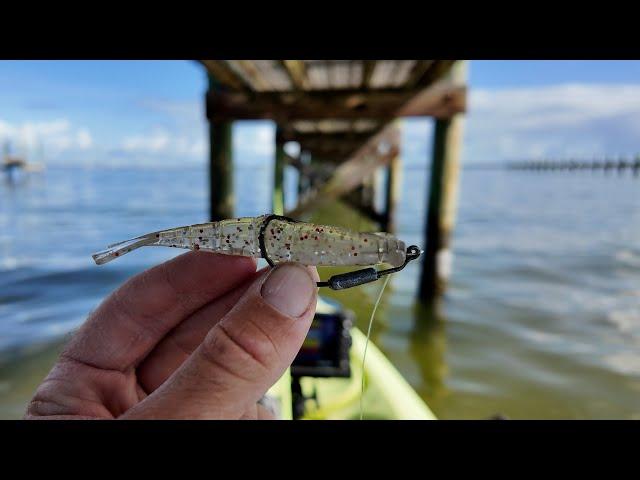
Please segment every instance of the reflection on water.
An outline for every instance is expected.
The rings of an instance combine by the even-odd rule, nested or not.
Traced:
[[[450,288],[439,304],[428,307],[415,304],[420,262],[412,262],[401,273],[392,276],[377,313],[371,337],[440,418],[486,418],[499,412],[511,418],[640,418],[640,199],[637,176],[586,172],[545,172],[463,171],[458,220],[453,238],[454,260]],[[63,340],[107,294],[131,275],[178,254],[172,249],[142,249],[114,264],[96,268],[89,255],[112,242],[158,229],[206,220],[206,177],[204,167],[175,170],[53,168],[10,185],[0,183],[0,418],[19,418],[37,383],[46,375]],[[398,221],[399,236],[408,244],[421,245],[428,173],[423,169],[405,169]],[[238,215],[259,215],[269,210],[271,173],[265,168],[237,173]],[[321,292],[356,312],[358,327],[365,331],[381,281],[352,289]],[[309,221],[347,226],[359,230],[375,230],[376,226],[342,204],[325,205],[309,216]],[[320,268],[322,278],[348,270]]]
[[[446,401],[448,391],[446,385],[448,370],[446,359],[447,340],[446,335],[446,322],[442,312],[442,302],[437,300],[427,306],[416,302],[413,307],[414,321],[409,336],[409,353],[418,367],[422,378],[422,384],[418,390],[419,395],[428,400],[428,404],[435,410],[439,410],[439,405]]]

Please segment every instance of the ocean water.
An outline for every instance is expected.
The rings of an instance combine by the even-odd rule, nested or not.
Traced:
[[[420,266],[416,261],[392,279],[379,308],[372,338],[440,418],[485,418],[501,412],[511,418],[640,418],[640,179],[627,172],[550,172],[546,173],[464,169],[461,178],[458,218],[452,241],[454,257],[452,277],[446,296],[437,304],[426,308],[415,302]],[[89,254],[115,241],[163,228],[207,220],[207,174],[204,166],[179,169],[65,168],[57,167],[10,182],[0,176],[0,418],[19,418],[34,390],[50,368],[67,336],[108,293],[130,276],[179,253],[171,249],[141,249],[108,266],[96,267]],[[405,241],[422,245],[428,171],[419,167],[404,170],[398,233]],[[268,168],[239,169],[236,173],[237,215],[256,215],[269,211],[271,172]],[[326,292],[356,312],[359,326],[364,327],[379,285],[372,284],[345,292]],[[364,229],[369,223],[343,205],[332,204],[311,216]]]

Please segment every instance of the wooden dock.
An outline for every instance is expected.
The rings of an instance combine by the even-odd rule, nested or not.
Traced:
[[[383,230],[393,231],[401,172],[400,130],[396,118],[422,116],[433,117],[436,123],[425,234],[423,266],[419,295],[422,300],[431,300],[444,290],[449,270],[449,240],[455,217],[462,124],[462,114],[466,108],[466,61],[448,60],[201,60],[210,80],[206,99],[206,112],[210,127],[210,211],[212,220],[234,217],[232,122],[240,120],[268,119],[276,122],[273,197],[273,212],[299,219],[324,202],[341,198],[378,223]],[[291,211],[284,212],[284,169],[288,164],[299,172],[298,203]],[[386,169],[383,212],[374,208],[373,177],[378,169]],[[294,158],[285,153],[284,144],[297,141],[300,153]]]

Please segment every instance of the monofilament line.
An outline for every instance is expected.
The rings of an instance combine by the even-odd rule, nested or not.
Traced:
[[[384,281],[380,290],[372,311],[368,326],[365,345],[363,354],[361,372],[361,385],[360,408],[360,420],[364,419],[363,418],[363,399],[365,387],[365,361],[373,322],[375,314],[383,294],[391,275],[387,275]]]

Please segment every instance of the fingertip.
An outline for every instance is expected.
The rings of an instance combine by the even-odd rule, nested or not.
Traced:
[[[261,296],[267,303],[283,314],[292,318],[297,318],[301,316],[308,310],[311,303],[317,292],[316,285],[316,281],[311,270],[305,266],[298,263],[288,262],[277,266],[268,274],[261,287]]]
[[[316,267],[314,266],[307,266],[307,268],[310,274],[316,283],[320,281],[320,277]]]

